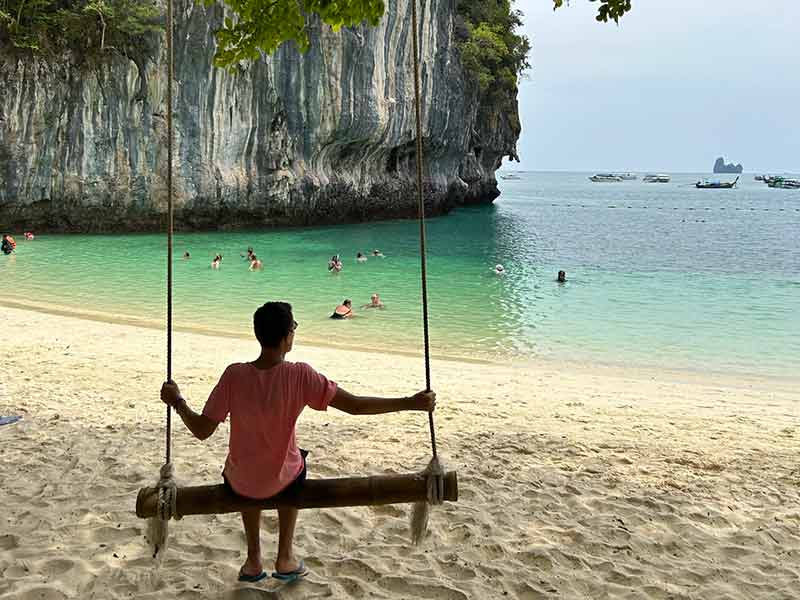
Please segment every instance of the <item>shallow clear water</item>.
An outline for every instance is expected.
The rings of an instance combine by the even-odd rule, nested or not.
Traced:
[[[493,206],[464,209],[428,222],[431,343],[436,354],[482,358],[551,358],[673,368],[795,376],[800,355],[800,191],[770,189],[745,175],[737,190],[698,190],[688,186],[700,176],[677,174],[670,184],[592,183],[579,173],[526,173],[521,180],[501,181],[502,195]],[[284,299],[294,304],[300,339],[366,348],[420,351],[421,345],[418,228],[413,220],[280,231],[177,234],[175,253],[175,318],[179,325],[248,334],[253,310],[267,299]],[[75,236],[42,235],[27,244],[19,234],[16,256],[0,258],[0,278],[9,298],[158,320],[164,316],[165,237],[153,235]],[[380,292],[387,309],[359,311],[352,321],[332,321],[327,317],[342,298],[352,297],[355,307],[368,302],[371,292]],[[252,273],[240,255],[250,244],[265,262],[265,271]],[[345,268],[339,275],[327,273],[327,259],[336,252],[344,256]],[[378,247],[387,255],[358,265],[354,255]],[[217,251],[225,255],[220,271],[211,271],[209,261]],[[496,262],[505,265],[508,274],[500,278],[491,271]],[[554,281],[559,268],[568,272],[564,286]],[[185,249],[192,253],[190,261],[180,260]]]

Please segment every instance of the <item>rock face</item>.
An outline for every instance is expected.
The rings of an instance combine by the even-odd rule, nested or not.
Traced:
[[[415,153],[410,4],[407,0],[392,0],[379,27],[334,31],[316,21],[310,23],[311,48],[304,56],[286,44],[274,55],[230,73],[213,67],[213,30],[223,17],[220,9],[192,1],[178,0],[176,11],[175,157],[176,224],[186,229],[307,224],[410,216],[415,214]],[[135,231],[162,228],[166,209],[166,70],[163,44],[157,56],[125,58],[117,55],[93,64],[0,58],[0,227],[68,231]],[[455,0],[426,0],[421,15],[421,75],[426,205],[432,215],[462,204],[490,202],[499,195],[494,174],[505,155],[513,157],[520,130],[515,97],[508,102],[515,110],[482,104],[459,63],[453,35]]]
[[[726,164],[723,157],[720,157],[716,159],[713,170],[713,173],[734,173],[739,174],[743,172],[743,168],[742,164],[735,165],[732,163]]]

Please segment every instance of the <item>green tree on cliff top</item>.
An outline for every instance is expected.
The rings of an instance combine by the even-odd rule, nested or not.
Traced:
[[[220,0],[233,13],[233,17],[226,19],[224,27],[217,32],[218,51],[215,61],[218,66],[230,66],[242,60],[253,60],[258,58],[261,51],[271,55],[284,41],[295,41],[302,50],[308,47],[308,37],[305,27],[305,15],[315,13],[336,30],[344,26],[355,26],[365,21],[376,26],[385,11],[385,0]],[[589,0],[600,3],[597,19],[604,22],[610,19],[616,21],[631,8],[631,0]],[[508,0],[504,2],[493,0],[462,0],[460,10],[467,5],[480,8],[485,12],[491,11],[493,4],[508,4]],[[502,36],[502,32],[485,28],[477,32],[482,44],[491,50],[495,44],[491,38],[495,35]],[[560,8],[566,0],[553,0],[554,8]]]
[[[35,52],[60,51],[67,48],[84,52],[111,49],[119,50],[136,42],[158,27],[158,8],[149,0],[0,0],[0,46],[10,46]],[[376,26],[385,11],[385,0],[220,0],[230,14],[216,34],[218,49],[215,61],[218,66],[232,66],[240,61],[257,59],[261,52],[271,54],[285,41],[293,41],[303,50],[309,44],[305,16],[314,13],[336,30],[344,26],[353,26],[365,22]],[[467,61],[486,51],[490,62],[503,63],[503,47],[497,41],[504,42],[512,59],[520,65],[519,53],[521,45],[508,44],[507,35],[508,18],[519,21],[519,12],[506,10],[506,16],[497,21],[477,20],[471,23],[475,46],[467,49]],[[601,21],[616,20],[631,8],[631,0],[589,0],[599,3],[597,19]],[[510,5],[508,0],[461,0],[459,13],[474,13],[474,7],[486,14],[500,14],[496,8]],[[500,71],[492,76],[508,79],[509,75],[500,64]],[[486,79],[476,67],[476,78],[485,85]],[[569,0],[552,0],[556,9]],[[205,0],[207,4],[213,4],[215,0]]]

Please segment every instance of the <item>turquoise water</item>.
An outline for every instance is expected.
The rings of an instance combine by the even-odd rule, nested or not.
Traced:
[[[671,184],[591,183],[580,173],[526,173],[521,180],[501,181],[502,195],[493,206],[463,209],[428,221],[432,350],[439,355],[495,359],[552,359],[768,375],[796,375],[800,349],[800,191],[770,189],[746,176],[735,190],[696,190],[688,186],[700,175],[674,175]],[[178,325],[248,335],[252,310],[268,299],[285,299],[294,305],[301,340],[377,350],[420,351],[421,345],[418,228],[413,220],[292,230],[177,234],[175,253],[175,317]],[[154,235],[70,236],[42,235],[27,243],[17,231],[17,256],[0,258],[0,280],[12,300],[51,304],[72,309],[161,320],[164,314],[164,237]],[[359,311],[352,321],[332,321],[327,317],[342,298],[352,298],[355,306],[367,303],[372,292],[380,293],[387,309]],[[240,254],[250,245],[265,263],[264,272],[250,272]],[[327,273],[327,259],[338,252],[346,264],[340,274]],[[386,256],[358,265],[354,255],[380,248]],[[210,270],[210,259],[218,252],[225,256],[220,271]],[[566,285],[554,282],[559,268],[568,272]],[[508,274],[498,278],[491,269],[502,262]],[[193,255],[187,262],[180,258],[186,249]]]

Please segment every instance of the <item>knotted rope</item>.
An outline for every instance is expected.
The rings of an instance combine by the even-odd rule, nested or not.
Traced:
[[[412,12],[412,40],[416,141],[416,180],[419,228],[420,233],[421,289],[422,298],[424,355],[426,390],[431,391],[429,325],[427,282],[425,210],[423,188],[423,153],[419,72],[419,57],[418,38],[422,33],[418,25],[416,0],[411,0]],[[432,458],[422,475],[427,478],[428,492],[428,501],[415,503],[411,515],[411,536],[414,544],[419,544],[427,531],[430,504],[441,504],[443,500],[443,476],[445,471],[438,458],[433,412],[429,412],[428,416]]]
[[[177,484],[174,478],[174,471],[172,463],[165,463],[160,470],[160,477],[156,486],[158,493],[158,512],[157,516],[149,519],[147,527],[147,538],[152,551],[153,558],[161,560],[168,544],[169,519],[173,517],[177,520],[181,518],[177,511]]]
[[[173,284],[173,165],[173,91],[174,67],[173,36],[174,16],[173,0],[167,0],[167,23],[166,38],[167,60],[167,140],[167,206],[168,210],[167,227],[167,265],[166,370],[167,380],[172,382]],[[180,518],[176,511],[177,485],[174,478],[174,470],[171,460],[171,406],[166,406],[165,463],[160,470],[160,476],[156,486],[158,491],[159,503],[158,516],[148,520],[148,540],[155,558],[160,558],[166,548],[168,539],[168,522],[171,517]]]

